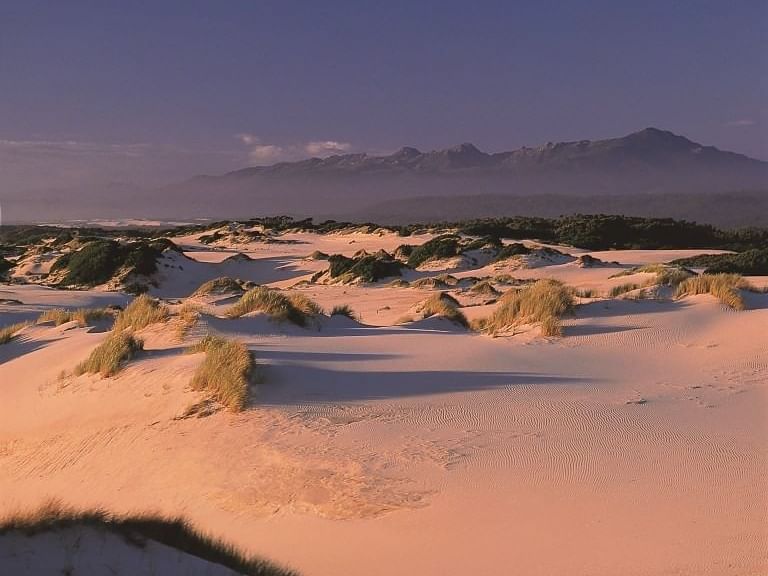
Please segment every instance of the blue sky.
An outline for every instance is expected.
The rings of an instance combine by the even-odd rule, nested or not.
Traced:
[[[248,165],[344,151],[388,152],[407,144],[430,150],[470,140],[484,150],[497,151],[554,141],[617,136],[649,126],[666,128],[701,142],[768,160],[768,3],[764,1],[696,2],[539,1],[405,2],[227,0],[223,1],[3,0],[0,4],[0,187],[46,187],[50,182],[130,180],[146,183],[170,181],[197,173],[214,173]]]

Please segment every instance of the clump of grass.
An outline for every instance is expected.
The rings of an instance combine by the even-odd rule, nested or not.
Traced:
[[[152,324],[164,321],[169,317],[169,310],[165,305],[152,298],[146,294],[142,294],[133,300],[118,316],[115,323],[114,328],[116,332],[128,329],[140,330]]]
[[[714,296],[727,306],[735,310],[742,310],[746,307],[739,289],[746,289],[750,286],[739,274],[722,274],[704,274],[686,279],[679,284],[675,293],[676,298],[700,294],[710,294]]]
[[[693,275],[691,271],[680,266],[657,263],[652,263],[625,270],[611,277],[617,277],[637,274],[640,273],[656,274],[656,279],[647,282],[647,285],[657,284],[663,286],[670,286],[675,287],[683,281]]]
[[[53,322],[55,326],[59,326],[65,323],[73,321],[77,321],[79,326],[86,326],[96,321],[114,317],[112,311],[106,308],[82,308],[74,310],[68,310],[60,308],[44,311],[38,318],[37,323]]]
[[[335,305],[331,311],[330,316],[345,316],[353,320],[357,320],[357,315],[354,311],[350,306],[346,304],[340,305]]]
[[[178,311],[177,319],[176,334],[179,340],[183,340],[187,334],[195,325],[199,319],[200,315],[200,309],[192,303],[184,303]]]
[[[293,306],[308,317],[322,315],[324,311],[321,306],[303,294],[296,292],[288,292],[288,298]]]
[[[227,316],[231,318],[237,318],[252,312],[264,312],[279,321],[288,321],[302,327],[307,325],[309,313],[307,311],[312,307],[305,302],[300,302],[294,293],[294,300],[277,290],[260,286],[247,291],[227,312]],[[296,305],[294,301],[298,302],[301,308]]]
[[[217,401],[233,411],[241,411],[247,406],[249,381],[255,366],[252,354],[244,344],[233,340],[229,340],[216,336],[208,335],[197,344],[189,348],[189,353],[205,352],[205,358],[195,373],[191,382],[192,389],[199,391],[206,391]]]
[[[75,369],[75,374],[80,375],[86,373],[98,373],[103,377],[109,377],[115,374],[138,352],[143,349],[143,341],[126,332],[114,332],[90,354],[89,358],[79,364]]]
[[[572,290],[559,281],[550,279],[541,279],[526,287],[518,290],[512,289],[504,293],[499,301],[499,305],[490,317],[479,321],[474,325],[479,329],[494,335],[522,324],[541,324],[543,335],[559,335],[561,331],[559,324],[560,317],[573,308],[573,297]]]
[[[637,289],[641,287],[641,286],[635,283],[626,283],[612,287],[609,293],[609,297],[614,298],[626,293]]]
[[[29,326],[29,322],[19,322],[0,328],[0,345],[9,343],[17,337],[19,332],[23,329]]]
[[[199,531],[182,518],[144,514],[125,516],[114,515],[101,509],[77,510],[64,506],[59,500],[49,500],[35,510],[8,514],[0,518],[0,536],[10,533],[20,533],[28,536],[84,527],[120,536],[132,542],[151,540],[179,551],[228,568],[239,574],[257,576],[298,576],[293,572],[282,569],[258,558],[244,555],[233,546]]]
[[[489,280],[483,280],[476,283],[469,289],[470,293],[477,295],[491,297],[496,297],[501,294],[493,285]]]
[[[212,294],[222,294],[235,292],[242,293],[243,289],[240,282],[230,277],[219,277],[203,283],[193,292],[192,296],[200,296]]]
[[[439,315],[456,323],[466,328],[469,324],[464,314],[458,309],[459,303],[456,299],[446,293],[439,293],[432,296],[420,304],[418,308],[423,318]]]
[[[597,291],[593,289],[579,289],[574,291],[574,295],[580,298],[596,298],[600,296]]]

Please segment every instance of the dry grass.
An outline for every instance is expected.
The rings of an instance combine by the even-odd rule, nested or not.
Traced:
[[[82,308],[74,310],[68,310],[60,308],[45,311],[38,318],[37,323],[53,322],[56,327],[68,322],[76,321],[79,326],[83,327],[88,325],[95,321],[114,318],[114,314],[110,309],[104,308]]]
[[[746,306],[739,290],[749,288],[749,284],[738,274],[703,274],[686,279],[679,284],[675,293],[676,298],[700,294],[709,294],[714,296],[727,306],[735,310],[744,310]]]
[[[559,322],[560,317],[573,308],[573,297],[572,290],[559,281],[548,279],[541,279],[527,287],[517,290],[509,290],[500,298],[498,306],[491,316],[473,324],[476,328],[494,335],[498,333],[510,330],[521,324],[541,324],[543,335],[561,335],[561,330]]]
[[[75,368],[75,374],[80,375],[86,373],[98,373],[103,377],[109,377],[115,374],[139,351],[143,349],[143,341],[126,332],[117,331],[112,333],[91,353],[89,357]]]
[[[489,280],[483,280],[474,284],[469,290],[471,294],[482,296],[492,297],[497,297],[501,294],[493,285]]]
[[[357,315],[354,311],[350,306],[346,304],[340,305],[335,305],[331,311],[330,316],[345,316],[351,319],[356,320],[358,319]]]
[[[632,291],[640,288],[641,286],[635,283],[626,283],[612,287],[609,293],[609,298],[615,298],[621,295]]]
[[[200,296],[212,294],[242,293],[243,289],[240,282],[230,277],[219,277],[214,279],[207,281],[202,284],[193,292],[192,296]]]
[[[200,316],[200,308],[190,303],[185,303],[180,308],[177,315],[176,332],[176,336],[180,341],[184,339],[189,331],[193,328],[198,321]]]
[[[19,322],[0,328],[0,345],[9,343],[17,337],[19,332],[31,324],[28,322]]]
[[[133,542],[154,541],[179,551],[228,568],[239,574],[254,576],[298,576],[293,572],[279,568],[258,558],[244,555],[233,546],[199,531],[182,518],[143,514],[117,516],[101,509],[79,510],[64,506],[59,500],[49,500],[36,509],[25,513],[18,512],[5,515],[0,520],[0,536],[13,532],[21,533],[27,536],[83,527],[115,534]]]
[[[599,294],[597,290],[593,289],[579,289],[574,291],[574,295],[580,298],[598,298]]]
[[[302,327],[307,325],[308,319],[321,311],[319,306],[307,298],[295,293],[287,296],[280,291],[260,286],[247,291],[227,312],[227,316],[231,318],[237,318],[252,312],[264,312],[279,321],[288,321]]]
[[[166,306],[146,294],[142,294],[133,300],[117,317],[114,327],[114,331],[118,332],[127,329],[140,330],[152,324],[165,321],[169,316],[169,310]]]
[[[199,343],[188,349],[189,353],[205,352],[205,358],[196,371],[191,382],[191,386],[194,390],[208,392],[217,401],[233,411],[241,411],[247,406],[250,379],[255,368],[252,354],[245,345],[239,342],[215,336],[208,335]]]
[[[423,301],[417,308],[418,312],[422,315],[422,318],[428,318],[434,316],[440,316],[450,320],[464,327],[469,327],[469,324],[464,314],[458,309],[459,303],[456,299],[446,293],[438,293]]]

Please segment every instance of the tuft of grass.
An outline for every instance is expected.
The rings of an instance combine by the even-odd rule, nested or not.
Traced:
[[[168,307],[146,294],[142,294],[133,300],[118,316],[115,323],[114,328],[116,332],[128,329],[136,330],[140,330],[152,324],[165,321],[169,316],[169,312]]]
[[[122,536],[132,542],[154,541],[179,551],[228,568],[239,574],[250,576],[298,576],[293,572],[281,568],[253,556],[246,556],[230,544],[199,531],[183,518],[144,514],[117,516],[101,509],[79,510],[64,506],[59,500],[49,500],[36,509],[25,513],[12,513],[0,518],[0,536],[14,532],[30,536],[69,529],[85,527]]]
[[[200,296],[212,294],[222,294],[235,292],[238,293],[242,293],[243,289],[240,282],[230,277],[220,277],[207,281],[202,284],[193,292],[192,296]]]
[[[574,291],[574,295],[580,298],[595,298],[599,297],[599,293],[593,289],[579,289]]]
[[[330,316],[345,316],[353,320],[357,320],[357,315],[354,311],[350,306],[346,304],[340,305],[335,305],[331,311]]]
[[[626,283],[612,287],[609,293],[609,298],[615,298],[621,295],[632,291],[637,289],[641,287],[641,286],[635,283]]]
[[[90,324],[94,321],[113,318],[114,316],[112,310],[105,308],[82,308],[74,310],[68,310],[60,308],[44,311],[38,318],[37,323],[53,322],[56,327],[71,321],[77,321],[78,325],[82,327]]]
[[[195,325],[198,321],[200,316],[200,309],[193,304],[186,303],[181,306],[178,312],[177,318],[176,333],[178,339],[183,340],[187,334]]]
[[[29,322],[19,322],[0,328],[0,345],[9,343],[13,340],[18,336],[18,332],[30,325]]]
[[[543,335],[560,335],[559,318],[572,309],[574,304],[572,290],[559,281],[551,279],[541,279],[526,287],[518,290],[514,289],[506,291],[499,300],[499,305],[490,317],[479,321],[475,324],[476,328],[494,335],[500,332],[512,329],[519,324],[541,324]]]
[[[418,309],[423,318],[439,315],[452,321],[468,329],[469,324],[464,314],[458,309],[459,303],[456,299],[446,293],[441,292],[430,297],[419,305]]]
[[[262,312],[268,314],[274,319],[281,321],[287,321],[302,327],[306,326],[309,317],[318,313],[319,306],[307,298],[295,293],[289,297],[277,290],[259,286],[245,293],[227,312],[227,316],[231,318],[237,318],[252,312]]]
[[[471,294],[490,297],[497,297],[501,294],[493,285],[489,280],[483,280],[474,284],[469,290]]]
[[[298,292],[288,292],[288,298],[292,305],[308,317],[322,315],[324,312],[321,306],[303,294]]]
[[[89,358],[79,364],[75,369],[75,374],[80,375],[86,373],[98,373],[103,377],[109,377],[115,374],[139,351],[143,349],[143,341],[126,332],[112,332],[90,355]]]
[[[233,340],[229,340],[216,336],[208,335],[200,342],[187,350],[191,353],[205,352],[205,358],[195,373],[191,382],[192,389],[199,391],[206,391],[218,402],[235,412],[243,410],[247,404],[250,378],[255,368],[252,354],[244,344]]]
[[[676,298],[700,294],[710,294],[716,297],[725,305],[735,310],[745,310],[745,304],[739,289],[748,289],[749,285],[739,274],[704,274],[686,279],[679,284],[675,293]]]

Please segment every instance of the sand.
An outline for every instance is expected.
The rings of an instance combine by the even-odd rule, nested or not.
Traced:
[[[70,326],[29,328],[18,341],[0,347],[0,511],[33,506],[53,496],[75,506],[104,506],[120,514],[146,510],[185,515],[196,524],[245,548],[313,576],[349,574],[488,575],[756,575],[768,573],[768,294],[749,294],[749,310],[733,313],[708,295],[674,300],[587,299],[565,323],[565,337],[546,340],[533,329],[512,337],[494,338],[467,332],[438,317],[397,327],[395,320],[435,291],[381,286],[312,285],[299,290],[327,307],[348,302],[361,322],[334,316],[311,330],[274,323],[260,316],[229,320],[206,315],[206,328],[245,341],[258,359],[263,378],[247,411],[237,414],[222,411],[205,418],[179,418],[200,396],[187,387],[200,355],[187,355],[162,326],[147,330],[147,351],[113,378],[59,376],[86,356],[107,334]],[[202,281],[226,274],[286,288],[327,265],[304,257],[314,250],[345,254],[417,242],[394,234],[286,234],[295,244],[252,244],[212,249],[189,237],[179,239],[185,251],[183,270],[167,268],[155,294],[169,298],[186,298]],[[582,269],[574,261],[509,272],[517,278],[553,277],[603,294],[629,277],[609,278],[630,266],[692,255],[691,251],[614,251],[592,255],[618,264]],[[99,291],[67,292],[17,285],[0,287],[3,296],[24,304],[0,304],[0,324],[12,323],[53,305],[78,306],[126,302],[125,295]],[[502,273],[491,266],[453,272],[459,277]],[[465,307],[468,317],[485,316],[493,305]],[[253,260],[223,261],[239,251]]]

